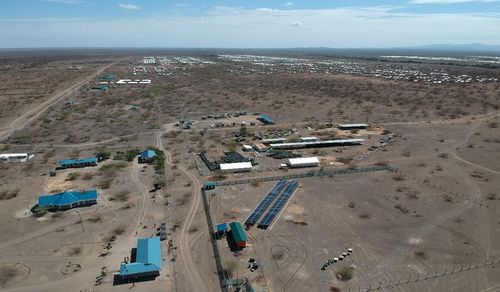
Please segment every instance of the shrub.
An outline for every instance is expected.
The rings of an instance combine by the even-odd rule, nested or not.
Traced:
[[[9,266],[3,266],[5,267],[0,267],[0,287],[4,287],[13,279],[18,275],[18,271],[15,267]]]
[[[105,151],[100,151],[93,154],[97,157],[98,161],[102,161],[110,159],[111,155],[111,152]]]
[[[90,223],[95,223],[102,222],[102,216],[99,214],[93,214],[92,216],[87,219],[87,221],[92,222]]]
[[[426,260],[428,257],[425,252],[421,251],[415,251],[414,254],[415,257],[423,260]]]
[[[123,202],[128,201],[130,193],[130,191],[126,190],[122,190],[117,192],[112,195],[111,200],[115,200]]]
[[[354,269],[353,267],[343,266],[337,270],[335,274],[337,278],[338,279],[342,281],[347,281],[351,279],[353,275]]]
[[[119,226],[112,230],[112,234],[116,236],[122,235],[125,231],[127,229],[123,226]]]
[[[77,246],[78,247],[73,247],[69,249],[68,254],[71,256],[75,256],[81,254],[82,250],[82,248]]]
[[[73,173],[69,173],[68,176],[66,180],[69,181],[73,181],[77,179],[77,178],[81,176],[80,175],[79,173],[71,172]]]
[[[82,179],[87,181],[92,179],[93,177],[93,173],[85,173],[82,175]]]
[[[361,213],[357,216],[362,219],[367,219],[371,218],[371,215],[369,213],[365,212]]]
[[[9,200],[16,197],[18,195],[19,191],[19,189],[13,189],[11,190],[5,190],[0,192],[0,200]]]

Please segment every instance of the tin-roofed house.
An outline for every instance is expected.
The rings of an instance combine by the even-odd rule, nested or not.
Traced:
[[[262,123],[267,124],[274,124],[275,122],[271,117],[265,114],[260,114],[258,118]]]
[[[162,268],[162,259],[160,241],[160,237],[152,237],[148,238],[138,238],[135,261],[128,263],[121,263],[119,275],[124,279],[135,279],[143,277],[151,277],[158,276]]]
[[[246,247],[247,239],[246,234],[241,224],[240,223],[235,221],[236,222],[229,223],[232,236],[235,241],[236,245],[240,248],[244,248]]]
[[[150,149],[147,149],[142,152],[141,153],[138,159],[138,162],[141,163],[152,163],[157,155],[155,151]]]
[[[82,191],[69,191],[55,194],[51,195],[43,195],[38,198],[38,203],[39,207],[51,209],[56,210],[65,210],[77,207],[87,206],[92,205],[97,203],[97,190],[93,189],[92,190]]]
[[[76,168],[94,166],[98,166],[97,165],[98,160],[97,157],[85,157],[87,158],[77,159],[67,159],[59,161],[59,169]]]

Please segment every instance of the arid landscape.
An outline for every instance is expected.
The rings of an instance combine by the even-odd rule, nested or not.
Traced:
[[[405,52],[373,55],[254,50],[243,51],[163,50],[77,50],[0,52],[0,154],[25,153],[35,155],[30,159],[0,160],[0,291],[13,291],[197,291],[500,291],[500,61],[498,56],[399,56]],[[162,230],[166,226],[166,237],[161,240],[161,271],[155,277],[123,279],[119,264],[135,258],[137,239],[157,236]],[[281,178],[299,183],[278,211],[270,226],[247,225],[246,220]],[[43,195],[97,189],[97,203],[65,210],[39,208],[39,197]],[[244,226],[245,247],[238,248],[233,229],[216,232],[220,223],[238,222]],[[82,167],[61,167],[61,160],[96,157],[98,163]],[[318,158],[318,164],[295,168],[288,158]],[[250,169],[224,170],[222,164],[250,163]],[[156,156],[145,163],[141,154],[148,149]]]

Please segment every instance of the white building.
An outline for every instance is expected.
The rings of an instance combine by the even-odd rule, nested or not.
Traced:
[[[289,158],[287,163],[289,167],[293,168],[308,167],[314,167],[319,166],[320,162],[318,158],[319,157],[305,157],[303,158]]]
[[[232,173],[241,172],[249,172],[252,170],[252,166],[251,162],[241,162],[237,163],[230,163],[220,164],[220,169],[224,172],[234,172]]]
[[[34,158],[35,155],[34,154],[24,153],[3,153],[5,154],[0,154],[0,161],[10,162],[13,161],[25,162]]]
[[[320,140],[316,137],[312,136],[307,136],[309,137],[301,137],[300,140],[302,142],[315,142]]]
[[[242,145],[242,150],[245,151],[249,151],[253,150],[252,146],[250,145]]]
[[[365,129],[369,127],[369,125],[364,123],[358,123],[356,124],[339,124],[338,128],[343,130],[360,129]]]

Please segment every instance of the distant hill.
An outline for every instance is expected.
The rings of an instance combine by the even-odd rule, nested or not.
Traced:
[[[486,52],[495,52],[500,53],[500,45],[486,45],[479,43],[472,43],[468,44],[433,44],[421,46],[407,47],[402,47],[397,49],[423,50],[428,50],[437,51],[435,50],[444,51],[466,51],[473,52],[471,51]]]

